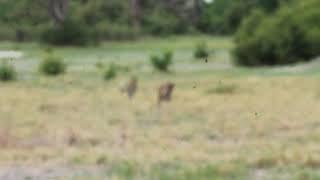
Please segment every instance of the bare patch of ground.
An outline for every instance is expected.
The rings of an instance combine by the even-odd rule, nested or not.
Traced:
[[[11,166],[9,167],[0,167],[0,179],[3,180],[27,180],[25,179],[33,180],[37,180],[60,179],[88,178],[92,179],[97,178],[101,178],[104,176],[105,168],[97,166],[81,166],[76,167],[64,166],[39,167],[29,166],[31,167],[25,166]]]

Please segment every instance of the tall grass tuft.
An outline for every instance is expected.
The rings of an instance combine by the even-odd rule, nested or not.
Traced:
[[[200,59],[207,58],[209,55],[208,49],[206,43],[204,42],[199,43],[197,44],[194,52],[194,56],[196,59]]]
[[[107,69],[105,71],[103,76],[104,80],[111,80],[115,78],[117,74],[117,68],[115,64],[111,63]]]
[[[173,55],[172,51],[166,51],[160,56],[154,55],[153,54],[150,58],[151,63],[154,68],[162,72],[167,72],[169,68],[169,67],[173,62],[172,63]]]
[[[43,74],[50,76],[56,76],[65,73],[66,69],[66,64],[64,63],[62,58],[53,54],[54,53],[47,53],[47,54],[43,59],[39,66],[39,71]]]
[[[0,66],[0,81],[6,82],[15,80],[16,78],[16,73],[17,75],[15,68],[6,61],[3,61]]]

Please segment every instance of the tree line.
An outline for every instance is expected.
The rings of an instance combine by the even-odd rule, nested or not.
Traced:
[[[7,39],[20,41],[44,39],[53,43],[69,43],[85,43],[86,39],[96,40],[115,39],[130,39],[145,35],[166,36],[164,35],[194,33],[198,32],[212,34],[230,34],[235,32],[241,23],[242,19],[249,15],[252,9],[260,8],[267,12],[272,12],[287,0],[248,0],[244,1],[222,0],[216,0],[211,3],[207,3],[202,0],[110,0],[24,0],[16,1],[2,0],[0,3],[0,39]],[[81,40],[73,40],[74,36],[80,35],[85,38]],[[56,31],[63,35],[63,37],[55,37]],[[60,39],[69,39],[63,42]]]

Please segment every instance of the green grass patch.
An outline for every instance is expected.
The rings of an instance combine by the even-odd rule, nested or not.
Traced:
[[[210,180],[214,179],[221,180],[236,179],[241,180],[247,179],[249,170],[245,165],[237,163],[230,163],[232,164],[225,163],[214,165],[205,164],[193,165],[186,165],[182,163],[176,162],[164,162],[155,164],[150,167],[144,168],[145,167],[136,163],[130,162],[125,161],[114,165],[110,168],[110,172],[106,173],[112,177],[116,177],[123,180],[133,180],[131,179],[148,180],[150,179],[155,180],[173,180],[171,179],[180,180]]]

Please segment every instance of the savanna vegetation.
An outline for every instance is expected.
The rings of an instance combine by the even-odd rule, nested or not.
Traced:
[[[230,53],[234,46],[230,38],[205,37],[174,37],[167,39],[148,39],[132,42],[109,42],[97,47],[57,47],[51,50],[56,57],[63,57],[67,68],[65,73],[53,78],[40,75],[37,68],[43,61],[43,55],[48,53],[46,48],[35,44],[1,43],[1,49],[18,49],[25,54],[23,58],[10,61],[8,65],[16,68],[16,80],[9,83],[1,84],[0,112],[1,116],[0,142],[1,148],[0,160],[2,164],[13,164],[10,169],[0,171],[5,178],[8,172],[13,172],[17,178],[31,176],[30,172],[37,172],[42,178],[52,174],[63,179],[99,179],[103,178],[128,179],[213,179],[256,179],[262,177],[269,179],[315,178],[319,177],[318,138],[319,94],[318,90],[319,64],[298,65],[291,67],[249,69],[232,66]],[[156,71],[150,63],[150,55],[158,53],[160,48],[169,48],[175,52],[169,74]],[[173,81],[176,85],[171,102],[164,104],[159,110],[156,101],[158,85],[168,80]],[[133,99],[129,100],[118,88],[132,76],[136,76],[139,81],[138,90]],[[206,40],[208,50],[213,52],[207,62],[193,59],[196,43]],[[124,71],[122,67],[127,67],[131,71]],[[23,171],[14,165],[20,165]],[[32,163],[32,167],[24,166]]]
[[[227,0],[65,0],[1,0],[0,6],[0,179],[120,179],[164,180],[259,179],[320,179],[319,132],[320,100],[319,85],[320,25],[319,12],[320,4],[318,0],[249,0],[243,1]],[[174,86],[170,100],[159,103],[160,87],[163,83]]]

